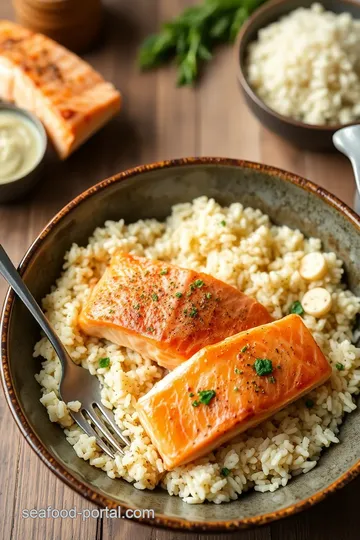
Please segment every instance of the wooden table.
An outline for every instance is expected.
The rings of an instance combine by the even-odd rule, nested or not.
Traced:
[[[63,164],[56,162],[48,169],[40,188],[24,201],[0,207],[0,241],[8,251],[14,262],[18,262],[26,249],[53,214],[78,193],[106,177],[129,167],[166,158],[200,155],[233,157],[265,162],[300,174],[325,187],[350,204],[353,198],[354,184],[349,164],[342,156],[313,154],[299,151],[267,131],[254,119],[242,101],[236,83],[232,50],[224,48],[208,68],[197,89],[176,89],[173,69],[167,69],[144,75],[138,72],[135,62],[136,48],[144,36],[158,28],[160,21],[171,17],[191,1],[182,0],[107,0],[106,5],[106,30],[104,42],[86,58],[123,92],[124,102],[122,114]],[[45,508],[49,505],[59,508],[91,508],[90,504],[61,483],[38,459],[21,436],[1,395],[0,406],[0,493],[0,539],[109,540],[113,538],[175,540],[180,534],[146,528],[125,520],[91,519],[81,523],[80,519],[54,520],[22,519],[21,509]],[[358,509],[360,478],[339,493],[309,511],[284,521],[240,535],[245,540],[347,540],[359,538],[360,515]],[[0,18],[14,18],[9,0],[1,0]],[[2,299],[6,288],[1,281],[0,294]],[[198,535],[180,536],[185,539],[192,540]]]

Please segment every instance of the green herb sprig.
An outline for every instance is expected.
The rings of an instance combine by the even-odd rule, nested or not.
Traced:
[[[212,58],[214,47],[221,43],[233,43],[242,25],[255,9],[267,0],[204,0],[201,4],[189,7],[171,21],[164,23],[159,33],[149,36],[143,43],[138,54],[138,62],[142,70],[152,69],[174,60],[178,68],[178,77],[177,82],[178,86],[193,85],[199,76],[201,65]]]

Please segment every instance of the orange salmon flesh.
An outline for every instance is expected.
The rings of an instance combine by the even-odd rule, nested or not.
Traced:
[[[166,376],[138,401],[137,408],[141,423],[161,456],[167,470],[186,464],[208,453],[236,435],[257,424],[326,381],[333,370],[299,315],[290,315],[280,320],[243,332],[203,349]]]
[[[56,150],[62,159],[66,158],[79,146],[119,111],[121,100],[119,92],[87,63],[48,37],[31,31],[11,22],[2,20],[0,26],[0,99],[14,102],[19,106],[29,110],[36,114],[44,124]]]
[[[167,263],[116,252],[103,276],[94,288],[90,297],[79,317],[79,326],[84,333],[106,339],[119,345],[128,347],[146,357],[169,369],[173,369],[205,346],[221,341],[226,337],[273,320],[266,308],[253,299],[245,295],[235,288],[220,281],[209,275],[178,267]]]

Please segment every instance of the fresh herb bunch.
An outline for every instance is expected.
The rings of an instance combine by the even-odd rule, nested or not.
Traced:
[[[178,77],[177,82],[178,86],[192,85],[198,77],[201,63],[211,60],[213,49],[217,44],[233,42],[241,26],[254,10],[267,0],[204,0],[202,4],[189,7],[175,19],[164,24],[160,32],[150,36],[144,41],[139,53],[139,62],[141,69],[153,69],[174,59],[178,67]]]

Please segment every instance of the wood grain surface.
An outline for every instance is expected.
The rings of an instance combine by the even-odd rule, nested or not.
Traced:
[[[299,151],[264,129],[252,116],[241,99],[235,78],[234,59],[231,48],[223,48],[210,65],[197,89],[176,89],[174,69],[164,69],[156,73],[140,74],[135,65],[136,48],[144,36],[158,28],[160,21],[173,16],[192,2],[184,0],[106,0],[105,5],[105,29],[102,41],[86,58],[122,91],[124,98],[123,110],[119,117],[98,134],[66,162],[60,163],[55,159],[51,159],[40,187],[23,201],[0,207],[0,240],[16,264],[25,250],[54,213],[77,194],[109,175],[132,166],[161,159],[194,155],[225,156],[265,162],[302,175],[325,187],[351,205],[355,186],[349,164],[343,156],[313,154]],[[92,506],[62,484],[38,459],[20,435],[1,394],[0,405],[0,539],[99,540],[124,539],[193,540],[199,535],[184,535],[142,527],[133,522],[107,519],[22,519],[22,509],[54,507],[84,509]],[[357,508],[360,483],[359,479],[310,511],[270,526],[236,535],[245,540],[354,540],[359,538],[360,515]],[[13,18],[10,0],[0,0],[0,18]],[[0,279],[1,301],[7,287]],[[219,536],[208,536],[214,540],[219,540]]]

